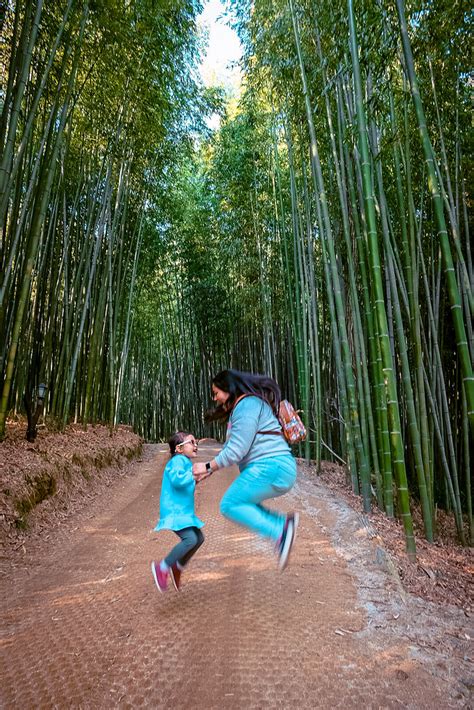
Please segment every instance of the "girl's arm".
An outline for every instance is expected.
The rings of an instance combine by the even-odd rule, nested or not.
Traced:
[[[193,480],[191,463],[185,456],[179,455],[173,457],[169,465],[168,474],[173,487],[178,488],[183,488],[189,485]]]

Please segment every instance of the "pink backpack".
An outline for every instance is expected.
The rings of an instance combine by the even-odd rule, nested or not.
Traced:
[[[299,415],[291,403],[287,400],[281,400],[279,408],[278,419],[283,431],[257,431],[256,434],[273,435],[283,435],[285,439],[290,445],[300,443],[306,439],[306,429]],[[239,398],[238,402],[243,398],[254,395],[249,394],[245,394]]]
[[[289,444],[295,444],[304,441],[306,437],[306,429],[299,415],[291,403],[287,400],[282,400],[280,404],[278,418],[282,427],[283,435]]]

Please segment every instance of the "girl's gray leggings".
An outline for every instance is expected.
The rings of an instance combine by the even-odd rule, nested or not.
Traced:
[[[204,536],[200,529],[193,526],[174,531],[180,538],[181,542],[176,545],[164,559],[164,562],[170,567],[179,562],[181,566],[185,565],[197,551],[204,541]]]

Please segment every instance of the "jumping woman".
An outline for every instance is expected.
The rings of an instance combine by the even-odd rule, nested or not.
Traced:
[[[221,513],[230,520],[274,541],[280,570],[285,569],[295,537],[299,517],[298,513],[283,514],[265,507],[263,501],[283,495],[293,487],[296,479],[296,462],[284,437],[277,417],[281,396],[280,388],[274,379],[263,375],[248,373],[230,369],[219,372],[212,380],[212,397],[217,406],[204,417],[207,422],[218,421],[227,423],[227,439],[221,452],[213,459],[205,463],[193,463],[193,476],[198,483],[221,468],[237,464],[241,472],[224,494],[220,506]]]

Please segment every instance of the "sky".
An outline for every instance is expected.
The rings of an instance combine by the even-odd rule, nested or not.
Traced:
[[[199,24],[207,28],[209,32],[209,44],[207,52],[200,69],[202,78],[206,86],[223,85],[232,93],[237,93],[240,85],[240,72],[238,67],[230,67],[232,62],[238,62],[243,52],[236,32],[227,26],[225,17],[219,17],[224,14],[224,4],[219,0],[208,0],[198,20]]]

